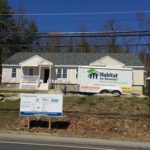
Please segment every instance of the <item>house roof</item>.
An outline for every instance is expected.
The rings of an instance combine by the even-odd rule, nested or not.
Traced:
[[[138,55],[129,53],[106,53],[108,54],[102,53],[63,53],[39,52],[34,53],[32,52],[18,52],[20,53],[16,53],[13,55],[2,64],[19,65],[20,62],[24,61],[29,58],[35,55],[38,55],[48,60],[49,61],[53,62],[54,65],[88,65],[93,62],[106,56],[109,56],[123,63],[127,66],[143,66],[142,62],[139,59]]]

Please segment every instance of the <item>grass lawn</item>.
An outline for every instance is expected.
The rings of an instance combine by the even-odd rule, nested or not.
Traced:
[[[99,113],[119,113],[123,115],[125,114],[128,115],[145,114],[149,114],[150,112],[150,98],[146,98],[128,97],[113,97],[95,96],[86,96],[82,97],[78,96],[70,97],[65,97],[64,102],[64,110],[67,111],[72,111],[83,112],[92,114]]]
[[[19,109],[20,101],[7,101],[5,102],[1,102],[0,105],[0,123],[1,121],[0,125],[0,129],[9,129],[11,125],[12,127],[13,123],[16,124],[19,118]]]

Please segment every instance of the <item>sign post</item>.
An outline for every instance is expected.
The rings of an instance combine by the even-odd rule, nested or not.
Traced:
[[[27,123],[28,130],[30,127],[30,116],[43,116],[48,117],[48,126],[49,132],[51,129],[51,118],[49,117],[59,117],[63,116],[63,94],[21,94],[20,111],[20,116],[24,116],[27,117],[28,125]]]
[[[27,117],[27,128],[30,129],[30,119],[31,118]]]
[[[49,132],[51,129],[51,118],[49,117],[48,126]]]

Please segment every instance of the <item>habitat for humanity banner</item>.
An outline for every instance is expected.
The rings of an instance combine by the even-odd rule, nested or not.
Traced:
[[[20,116],[47,116],[58,117],[64,115],[62,114],[63,110],[63,95],[61,94],[21,94],[20,111]]]

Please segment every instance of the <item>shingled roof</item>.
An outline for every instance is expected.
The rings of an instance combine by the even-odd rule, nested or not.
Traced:
[[[138,55],[129,53],[106,53],[108,54],[100,53],[55,53],[39,52],[35,53],[31,52],[19,52],[21,53],[16,53],[4,62],[3,64],[18,65],[19,65],[20,62],[24,61],[29,58],[35,55],[41,56],[42,57],[52,62],[53,62],[54,65],[88,65],[93,62],[102,58],[106,56],[109,56],[123,63],[127,66],[143,66],[142,62],[139,59]]]

